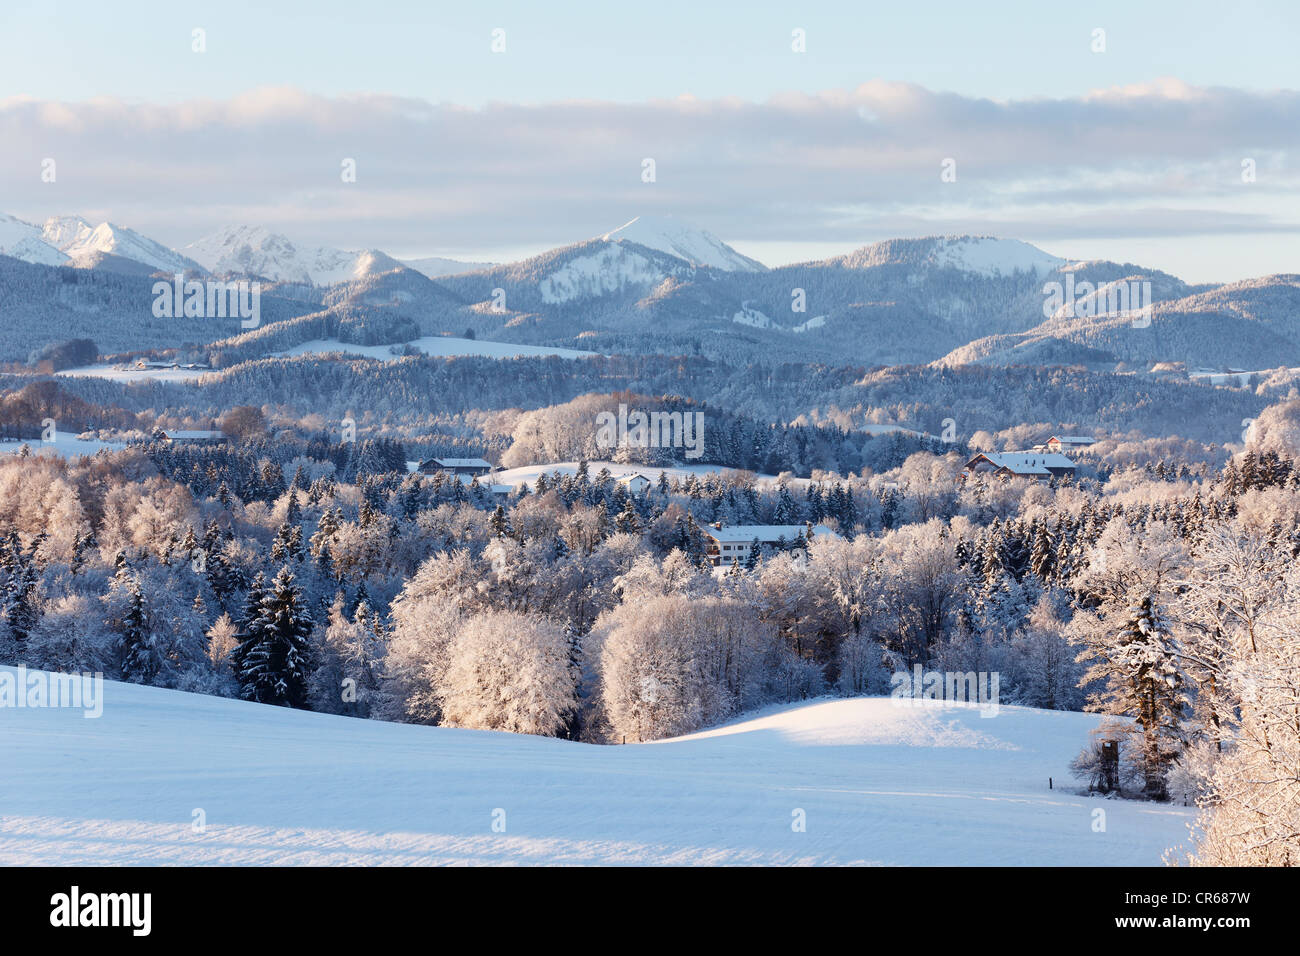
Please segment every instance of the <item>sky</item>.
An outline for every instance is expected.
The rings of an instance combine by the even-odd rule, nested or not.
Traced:
[[[973,233],[1023,238],[1061,256],[1140,262],[1192,281],[1223,281],[1300,268],[1300,172],[1295,168],[1300,125],[1300,4],[1290,3],[743,3],[341,3],[157,2],[6,2],[0,17],[0,211],[37,221],[55,213],[113,220],[179,247],[227,223],[259,223],[308,243],[500,262],[603,233],[642,213],[669,214],[701,226],[770,266],[834,254],[895,236]],[[355,159],[356,181],[343,183],[339,168]],[[49,158],[57,165],[53,183],[40,176]],[[647,158],[655,160],[654,182],[642,181]]]

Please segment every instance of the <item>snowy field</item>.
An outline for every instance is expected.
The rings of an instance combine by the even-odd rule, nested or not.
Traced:
[[[32,454],[57,455],[70,458],[80,456],[92,456],[101,449],[117,450],[125,447],[124,443],[103,441],[87,439],[83,440],[70,433],[56,431],[54,442],[43,442],[38,439],[23,441],[0,440],[0,455],[19,453],[23,444],[28,445]]]
[[[1049,775],[1066,782],[1068,764],[1098,717],[1009,707],[990,719],[958,704],[905,708],[881,698],[822,701],[774,709],[724,727],[656,744],[600,746],[509,734],[377,723],[106,681],[102,717],[87,720],[78,709],[0,708],[0,754],[7,778],[0,792],[0,864],[872,864],[1159,865],[1165,847],[1183,843],[1193,810],[1088,797],[1046,787]],[[1106,810],[1106,832],[1093,832],[1093,809]],[[806,832],[791,829],[797,810],[805,814]]]
[[[408,344],[426,355],[435,357],[480,356],[498,358],[553,356],[564,358],[585,358],[599,353],[558,347],[537,346],[440,336],[429,336],[413,340]],[[368,346],[355,345],[335,340],[313,340],[275,354],[279,356],[313,355],[337,352],[387,361],[395,359],[392,345]]]
[[[112,365],[95,365],[63,370],[56,373],[57,376],[98,378],[127,383],[147,381],[178,382],[186,382],[197,381],[205,375],[217,374],[213,369],[137,369],[133,367],[119,367]]]

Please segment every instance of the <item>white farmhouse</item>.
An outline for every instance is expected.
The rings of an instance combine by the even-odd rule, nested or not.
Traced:
[[[707,557],[714,566],[748,562],[756,541],[761,554],[781,545],[793,546],[801,539],[805,541],[813,536],[828,535],[838,536],[829,528],[823,525],[800,524],[788,525],[744,525],[724,526],[719,522],[702,529],[708,541]]]

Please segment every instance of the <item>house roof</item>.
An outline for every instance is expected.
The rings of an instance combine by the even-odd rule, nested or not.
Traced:
[[[1098,441],[1094,438],[1085,436],[1053,436],[1047,440],[1065,444],[1092,444]]]
[[[1076,465],[1062,454],[1049,452],[1005,452],[1003,453],[983,453],[974,457],[968,464],[968,469],[982,458],[988,461],[996,468],[1006,468],[1016,474],[1035,475],[1051,475],[1051,469],[1075,469]]]
[[[473,467],[484,468],[492,468],[491,463],[481,458],[434,458],[428,459],[426,463],[431,462],[442,467],[453,468],[469,468]]]

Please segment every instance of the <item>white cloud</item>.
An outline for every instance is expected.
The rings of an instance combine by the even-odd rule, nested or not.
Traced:
[[[178,246],[226,222],[254,222],[322,243],[427,251],[558,244],[596,235],[641,212],[676,213],[730,240],[858,243],[888,235],[969,231],[1035,236],[1208,234],[1294,230],[1300,219],[1300,181],[1294,160],[1300,141],[1300,93],[1190,87],[1178,80],[1163,79],[1071,99],[988,100],[876,80],[852,90],[783,94],[763,103],[681,97],[632,105],[587,101],[467,108],[371,93],[331,99],[284,87],[256,89],[231,99],[162,105],[107,99],[61,104],[21,96],[0,101],[0,209],[33,218],[67,211],[110,217]],[[346,156],[357,161],[357,184],[340,182],[340,164]],[[41,160],[58,162],[57,183],[41,183]],[[1240,162],[1256,159],[1257,182],[1241,184]],[[957,182],[940,182],[940,162],[956,159]],[[642,159],[655,158],[657,182],[641,183]]]

